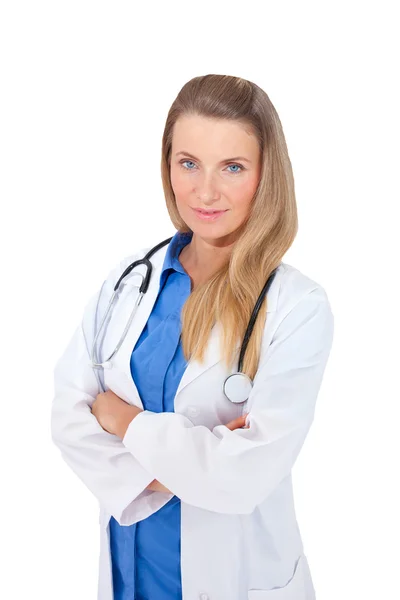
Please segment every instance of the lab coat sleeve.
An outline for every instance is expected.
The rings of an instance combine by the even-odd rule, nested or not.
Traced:
[[[123,445],[121,439],[103,429],[91,411],[91,407],[100,390],[97,379],[89,362],[90,358],[85,337],[93,321],[98,295],[97,293],[86,306],[82,322],[76,330],[63,354],[56,364],[54,372],[54,394],[51,412],[51,432],[52,440],[61,452],[62,457],[67,464],[99,501],[101,509],[105,509],[122,525],[130,525],[149,516],[171,499],[173,495],[145,489],[154,478]]]
[[[230,514],[249,514],[273,492],[284,478],[289,475],[312,423],[316,401],[333,340],[334,319],[325,291],[320,286],[305,295],[282,319],[268,348],[263,350],[249,399],[249,415],[246,421],[250,428],[231,431],[225,425],[217,425],[211,430],[204,426],[195,426],[182,414],[142,412],[131,422],[122,441],[143,466],[184,502],[214,512]]]

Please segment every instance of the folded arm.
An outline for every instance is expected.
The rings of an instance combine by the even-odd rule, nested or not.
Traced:
[[[97,293],[87,305],[82,323],[76,330],[63,354],[57,363],[54,372],[54,394],[51,411],[51,432],[52,440],[59,449],[64,460],[79,478],[96,497],[101,505],[121,524],[128,525],[145,518],[163,506],[173,496],[157,493],[163,490],[154,483],[154,477],[126,448],[117,436],[104,431],[91,411],[92,404],[99,391],[98,382],[90,363],[90,359],[83,328],[92,326],[97,299]]]
[[[217,425],[211,432],[206,426],[194,426],[190,420],[178,413],[154,413],[144,410],[130,423],[123,439],[124,444],[141,465],[185,502],[214,512],[240,514],[251,513],[279,484],[290,472],[303,444],[313,419],[315,404],[333,340],[333,316],[324,290],[318,287],[300,300],[281,322],[270,346],[264,351],[249,399],[250,413],[246,421],[250,428],[231,431],[224,425]]]

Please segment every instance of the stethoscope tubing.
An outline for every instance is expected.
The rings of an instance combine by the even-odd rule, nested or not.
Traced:
[[[113,293],[109,302],[106,310],[93,342],[91,354],[91,364],[94,369],[111,368],[112,364],[111,360],[119,350],[127,334],[137,310],[144,295],[148,290],[153,268],[150,260],[151,256],[161,248],[172,240],[172,236],[157,245],[148,252],[145,257],[130,264],[121,275],[114,287]],[[101,333],[112,306],[120,290],[120,285],[124,278],[137,266],[142,264],[146,265],[146,275],[136,273],[142,277],[142,282],[139,288],[139,293],[129,319],[119,340],[115,348],[108,358],[104,361],[98,363],[97,349],[97,341]],[[224,394],[231,402],[239,404],[245,403],[253,386],[251,378],[240,370],[243,365],[244,357],[258,314],[259,310],[264,299],[276,274],[278,266],[271,273],[258,298],[250,318],[241,347],[238,364],[238,371],[230,375],[225,379],[224,386]],[[244,400],[240,394],[242,392],[245,397]],[[230,397],[227,392],[230,387]]]

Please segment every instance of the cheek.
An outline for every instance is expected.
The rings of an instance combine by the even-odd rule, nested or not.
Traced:
[[[258,182],[255,178],[251,180],[245,181],[235,187],[235,188],[230,195],[232,203],[236,208],[246,213],[249,208],[257,188]]]
[[[173,168],[170,173],[171,183],[176,197],[177,196],[182,196],[188,193],[191,189],[192,185],[187,177],[182,176],[181,174],[177,169]]]
[[[253,197],[257,189],[260,179],[260,177],[258,173],[252,175],[245,183],[245,187],[244,194],[248,197]]]

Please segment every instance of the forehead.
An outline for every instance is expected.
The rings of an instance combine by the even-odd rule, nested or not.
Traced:
[[[186,115],[179,118],[174,125],[172,144],[172,152],[178,152],[183,150],[198,155],[203,152],[208,154],[212,151],[219,155],[221,152],[228,155],[243,154],[244,152],[254,155],[259,149],[257,140],[249,125],[236,121],[224,120],[194,115]]]

